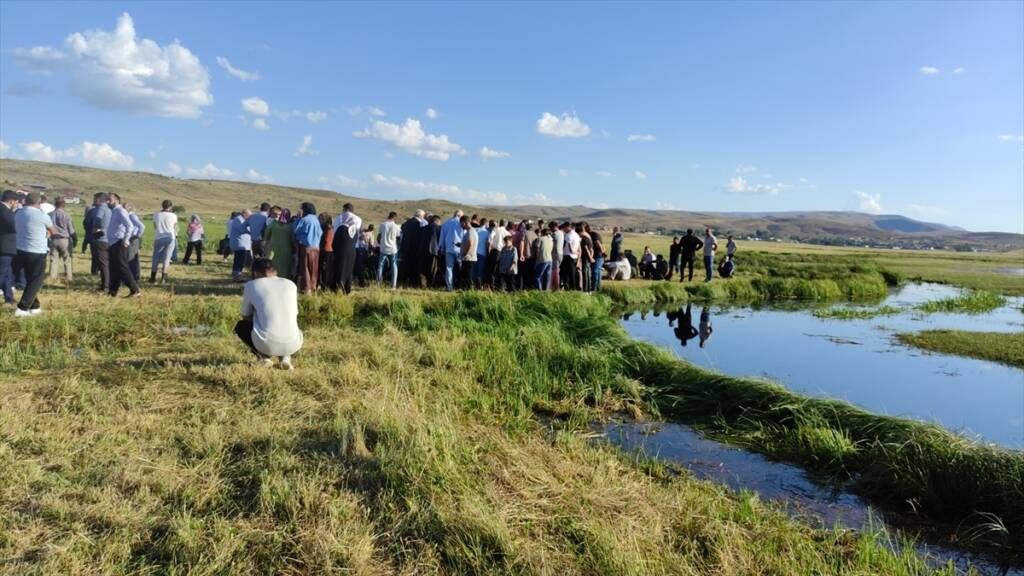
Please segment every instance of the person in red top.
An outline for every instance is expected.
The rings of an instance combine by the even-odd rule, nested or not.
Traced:
[[[319,220],[324,232],[321,239],[320,256],[320,285],[332,291],[338,289],[334,277],[333,242],[334,239],[333,216],[322,212],[319,216]]]

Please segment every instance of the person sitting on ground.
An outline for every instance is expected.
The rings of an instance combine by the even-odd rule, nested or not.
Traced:
[[[641,258],[640,267],[641,276],[649,280],[653,274],[653,265],[655,258],[650,246],[645,246],[643,254]]]
[[[719,276],[723,278],[731,278],[735,271],[735,264],[732,255],[727,255],[725,260],[719,265],[718,270]]]
[[[668,261],[664,258],[662,254],[658,254],[654,262],[651,266],[651,275],[653,280],[669,280],[671,277],[671,273]]]
[[[637,276],[640,274],[640,270],[638,261],[635,255],[631,249],[625,249],[623,255],[623,257],[630,267],[631,271],[631,276]]]
[[[628,261],[623,259],[618,261],[612,261],[605,264],[605,267],[608,272],[608,279],[613,280],[629,280],[632,276],[632,270]]]
[[[303,335],[298,325],[298,289],[292,281],[277,276],[277,270],[269,259],[259,258],[252,265],[253,280],[247,281],[244,287],[241,309],[242,319],[235,325],[235,333],[253,352],[262,366],[269,367],[273,366],[273,357],[280,357],[280,367],[287,370],[293,369],[291,358],[303,346]]]

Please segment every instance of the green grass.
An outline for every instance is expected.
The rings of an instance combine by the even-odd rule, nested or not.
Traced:
[[[933,352],[984,359],[1024,368],[1024,333],[978,332],[955,330],[931,330],[915,333],[902,333],[897,336],[903,343]]]
[[[891,509],[916,508],[923,519],[977,525],[975,512],[996,512],[1008,531],[984,539],[995,545],[1020,542],[1022,455],[979,446],[933,426],[866,413],[843,403],[809,399],[762,382],[720,376],[686,365],[667,352],[629,339],[610,314],[612,299],[571,293],[514,295],[366,291],[301,299],[300,315],[307,342],[294,373],[257,369],[230,331],[238,310],[240,287],[223,283],[227,266],[214,261],[200,268],[176,269],[172,278],[189,289],[202,282],[214,296],[173,296],[170,288],[148,287],[139,301],[113,300],[78,289],[43,291],[44,315],[26,321],[0,316],[0,472],[0,574],[250,573],[623,574],[954,574],[953,567],[929,568],[905,542],[898,554],[887,547],[897,534],[811,529],[769,504],[586,439],[587,424],[620,412],[690,422],[711,434],[814,469],[858,478],[858,490]],[[541,414],[566,423],[550,429],[537,417]]]
[[[917,309],[927,313],[944,312],[955,312],[973,314],[986,313],[1006,305],[1006,298],[998,294],[986,291],[973,290],[960,296],[926,302],[918,305]]]
[[[887,316],[899,314],[903,311],[899,308],[886,305],[875,308],[860,308],[840,307],[834,308],[818,309],[813,312],[814,316],[823,319],[850,320],[857,319],[869,319],[881,316]]]

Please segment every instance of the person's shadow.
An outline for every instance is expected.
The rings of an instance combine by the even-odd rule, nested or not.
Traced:
[[[692,326],[692,304],[687,303],[685,309],[681,308],[675,312],[668,312],[667,315],[670,327],[674,321],[678,321],[678,325],[674,329],[675,337],[680,341],[681,345],[685,347],[690,340],[698,335],[698,331]]]
[[[708,306],[704,306],[701,312],[699,326],[699,331],[700,341],[699,345],[701,348],[705,347],[706,342],[711,336],[713,332],[710,316],[710,310]]]

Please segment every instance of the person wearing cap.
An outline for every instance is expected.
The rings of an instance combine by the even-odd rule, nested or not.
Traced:
[[[128,298],[140,295],[139,287],[131,268],[129,250],[136,226],[132,221],[129,211],[122,205],[120,196],[112,192],[109,196],[108,206],[111,210],[111,214],[107,228],[104,234],[108,247],[110,268],[110,285],[108,293],[112,298],[116,296],[122,284],[128,285],[129,291]]]
[[[45,274],[46,259],[48,252],[47,240],[54,230],[51,220],[40,208],[40,194],[33,192],[27,195],[24,206],[15,214],[16,240],[16,266],[25,272],[26,285],[15,311],[15,317],[25,317],[41,313],[41,308],[38,295],[42,288]]]
[[[0,291],[3,295],[4,304],[15,304],[13,291],[14,285],[14,277],[13,262],[17,254],[16,221],[14,208],[18,205],[18,196],[16,191],[8,189],[4,191],[0,200]]]
[[[62,198],[58,198],[55,202],[55,210],[49,214],[54,229],[51,237],[50,248],[50,278],[54,280],[58,277],[57,266],[58,259],[63,264],[65,280],[70,284],[73,276],[73,265],[72,260],[74,252],[72,242],[75,235],[75,231],[70,217],[65,210],[66,201]]]

